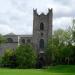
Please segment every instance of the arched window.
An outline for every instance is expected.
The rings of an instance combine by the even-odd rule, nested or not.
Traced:
[[[11,38],[9,38],[7,39],[8,43],[13,43],[13,39]]]
[[[40,23],[40,30],[44,30],[44,24],[42,23]]]
[[[25,43],[25,39],[22,39],[22,43],[24,44]]]
[[[44,40],[42,39],[40,39],[39,46],[39,48],[43,49],[44,47]]]

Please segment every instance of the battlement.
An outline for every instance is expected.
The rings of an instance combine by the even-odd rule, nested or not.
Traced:
[[[37,9],[33,9],[33,13],[38,16],[45,15],[43,16],[47,16],[47,15],[52,13],[52,7],[50,10],[48,7],[48,13],[46,13],[46,14],[42,12],[40,15],[37,11]]]

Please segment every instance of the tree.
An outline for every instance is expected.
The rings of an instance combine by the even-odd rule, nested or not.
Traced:
[[[25,44],[27,45],[21,45],[17,47],[16,52],[16,61],[19,69],[20,68],[30,68],[34,67],[34,66],[36,62],[36,55],[34,50],[31,45],[27,44],[29,45]]]
[[[0,46],[1,44],[6,42],[6,40],[0,33]]]
[[[5,67],[15,68],[16,66],[16,59],[15,52],[11,49],[7,49],[4,54],[2,58],[2,66]]]
[[[68,64],[70,64],[70,60],[72,55],[73,55],[73,51],[72,46],[71,44],[67,44],[69,45],[65,46],[61,49],[62,51],[63,58],[65,58],[65,60],[64,61]]]
[[[0,34],[0,46],[1,48],[1,44],[2,44],[6,42],[6,38],[4,37]]]
[[[71,35],[71,30],[67,29],[66,30],[60,29],[56,30],[55,29],[53,36],[53,38],[58,38],[59,40],[59,44],[63,43],[67,43],[66,44],[71,41],[72,37],[71,38],[72,33]]]
[[[73,53],[71,52],[70,51],[71,47],[70,49],[67,45],[69,45],[70,42],[71,44],[71,34],[67,29],[66,31],[62,29],[57,29],[59,30],[55,30],[53,34],[51,39],[49,39],[48,44],[48,46],[46,50],[46,54],[49,62],[51,60],[52,63],[55,63],[53,62],[58,63],[62,63],[63,57],[67,55],[68,56],[72,55],[69,53]],[[62,53],[67,53],[65,55]],[[66,48],[67,46],[67,50],[65,50]],[[65,52],[70,52],[68,53]]]
[[[58,52],[59,48],[58,50],[59,46],[59,39],[55,37],[53,37],[48,40],[48,45],[46,50],[45,51],[47,60],[47,64],[50,65],[50,64],[54,64],[54,63],[56,59],[57,56],[58,58],[59,54],[59,50]]]

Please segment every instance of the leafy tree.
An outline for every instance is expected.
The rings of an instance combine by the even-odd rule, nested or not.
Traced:
[[[0,33],[0,44],[7,42],[6,41],[6,40]]]
[[[8,67],[12,68],[16,67],[16,61],[15,52],[11,49],[7,49],[4,54],[2,58],[2,66],[4,67]]]
[[[47,63],[48,65],[53,64],[56,58],[56,56],[57,58],[59,54],[58,49],[59,39],[57,38],[52,38],[48,40],[48,45],[46,50],[45,50],[47,61]]]
[[[52,63],[55,63],[53,62],[58,63],[62,63],[62,61],[65,55],[65,57],[67,57],[72,55],[72,53],[70,49],[71,49],[69,45],[70,42],[71,44],[71,35],[69,31],[67,29],[66,31],[62,29],[57,29],[59,30],[55,30],[53,34],[52,39],[49,39],[48,44],[48,46],[46,50],[46,54],[49,62],[51,60]],[[67,49],[66,50],[66,48],[67,48]],[[68,52],[70,53],[67,53]]]
[[[53,36],[53,38],[58,38],[59,40],[59,44],[63,43],[67,43],[70,42],[72,37],[71,36],[71,30],[70,32],[68,28],[67,30],[60,29],[56,30],[55,29]]]
[[[16,60],[19,68],[29,68],[34,67],[34,66],[36,62],[36,55],[34,50],[31,45],[26,45],[28,44],[24,45],[19,45],[21,46],[17,47],[16,52]]]

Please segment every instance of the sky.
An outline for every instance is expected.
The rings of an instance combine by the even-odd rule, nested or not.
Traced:
[[[46,14],[48,12],[48,8],[53,8],[53,30],[60,29],[58,28],[66,29],[70,26],[72,25],[72,20],[75,16],[75,0],[0,0],[0,33],[3,34],[13,33],[18,34],[23,34],[28,35],[32,34],[33,30],[33,8],[36,9],[37,7],[37,11],[39,14],[43,12]]]

